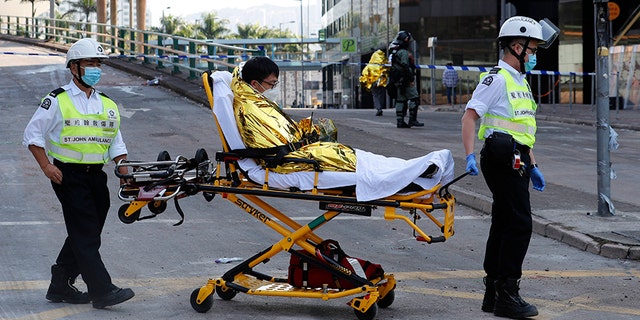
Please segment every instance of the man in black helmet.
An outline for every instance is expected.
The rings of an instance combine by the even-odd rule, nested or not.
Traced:
[[[395,99],[395,103],[397,123],[397,128],[409,128],[413,126],[424,126],[424,124],[417,121],[418,102],[419,95],[415,83],[415,71],[416,65],[412,55],[408,49],[412,42],[412,37],[410,33],[406,31],[400,31],[390,47],[390,56],[389,60],[391,64],[389,85],[396,86],[397,93]],[[404,122],[404,117],[409,109],[409,123]]]

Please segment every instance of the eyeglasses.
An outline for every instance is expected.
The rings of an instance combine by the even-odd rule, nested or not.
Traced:
[[[517,43],[524,48],[531,50],[532,54],[534,54],[535,55],[538,49],[539,48],[533,48],[526,46],[522,43]]]
[[[279,83],[279,82],[280,81],[276,80],[275,81],[271,83],[271,82],[264,81],[260,81],[260,83],[265,83],[271,86],[271,88],[275,88]]]

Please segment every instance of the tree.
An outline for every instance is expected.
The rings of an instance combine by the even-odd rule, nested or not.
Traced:
[[[237,33],[231,35],[231,38],[238,39],[255,39],[278,38],[292,38],[296,37],[288,31],[281,31],[276,28],[268,28],[261,25],[257,23],[251,24],[239,24],[237,27]],[[282,51],[291,52],[299,52],[300,50],[299,44],[288,44],[283,46]]]
[[[201,32],[205,39],[216,39],[223,38],[230,30],[225,27],[230,23],[227,19],[219,19],[216,12],[210,12],[202,15],[202,20],[203,22],[201,26],[199,26]]]
[[[88,26],[91,13],[97,13],[97,7],[96,0],[76,0],[70,3],[71,9],[64,13],[64,15],[75,13],[80,13],[84,14],[85,18],[85,30],[87,29],[86,27]],[[81,21],[83,20],[79,19]]]
[[[161,20],[162,32],[168,34],[176,34],[178,33],[180,29],[184,28],[185,24],[185,22],[181,17],[177,17],[172,15],[168,15],[161,18]]]

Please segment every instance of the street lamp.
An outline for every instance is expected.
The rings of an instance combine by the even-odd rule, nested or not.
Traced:
[[[282,25],[284,24],[288,24],[295,23],[295,20],[290,20],[292,21],[283,22],[279,23],[279,30],[281,36],[282,34]]]
[[[163,29],[163,33],[166,33],[166,24],[164,11],[165,9],[163,9],[162,12],[162,21],[161,21]],[[167,7],[166,6],[166,10],[170,10],[171,8],[172,7]]]

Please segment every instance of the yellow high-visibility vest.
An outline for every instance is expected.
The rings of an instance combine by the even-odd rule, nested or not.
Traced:
[[[506,132],[512,136],[516,142],[528,146],[532,148],[535,142],[535,135],[537,128],[535,116],[536,115],[537,105],[535,101],[529,85],[525,78],[522,85],[517,84],[509,72],[501,68],[495,68],[490,72],[497,73],[502,74],[505,79],[507,93],[511,108],[510,112],[512,116],[508,117],[499,116],[487,113],[483,116],[478,133],[479,139],[483,140],[487,129],[491,128]],[[481,74],[481,79],[488,73]]]
[[[81,114],[74,106],[67,92],[63,92],[56,95],[63,120],[63,126],[60,136],[60,142],[51,141],[51,147],[47,154],[63,162],[70,163],[77,163],[92,164],[107,163],[109,160],[109,148],[118,131],[120,120],[118,109],[116,104],[110,99],[100,94],[103,105],[103,112],[99,114]]]

